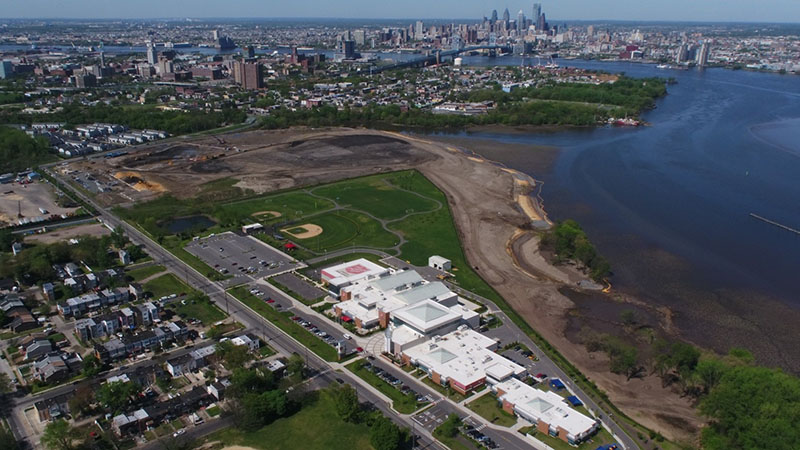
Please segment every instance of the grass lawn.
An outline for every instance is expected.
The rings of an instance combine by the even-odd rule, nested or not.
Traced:
[[[271,217],[262,223],[281,222],[288,220],[294,220],[299,218],[328,210],[334,207],[333,203],[327,200],[314,197],[303,192],[292,191],[281,194],[272,195],[237,201],[220,205],[215,211],[214,215],[233,213],[238,217],[251,217],[255,213],[266,211],[273,211],[281,213],[281,217]]]
[[[347,423],[341,420],[336,413],[334,401],[325,390],[317,392],[318,398],[291,417],[283,418],[254,432],[247,433],[231,428],[226,429],[208,436],[206,442],[220,441],[229,446],[237,445],[266,450],[293,450],[299,448],[306,450],[372,450],[369,440],[369,429],[366,425]]]
[[[129,270],[127,273],[127,275],[133,278],[137,282],[159,273],[163,272],[167,269],[163,266],[159,265],[151,265],[147,266]]]
[[[486,394],[466,404],[467,407],[488,421],[496,425],[510,427],[514,425],[517,421],[516,417],[503,410],[499,405],[496,397],[491,394]]]
[[[169,424],[177,431],[179,429],[185,428],[185,426],[181,419],[179,418],[174,420]]]
[[[204,324],[209,325],[224,319],[227,315],[210,301],[204,301],[192,299],[185,299],[187,305],[183,305],[180,300],[173,302],[169,307],[174,308],[175,312],[183,318],[194,318],[203,322]]]
[[[450,389],[434,382],[426,375],[422,380],[426,384],[440,393],[445,396],[457,403],[462,401],[466,399],[467,397],[461,394],[450,388]]]
[[[433,201],[405,191],[385,181],[389,178],[384,175],[376,175],[339,182],[322,186],[313,190],[315,194],[332,199],[338,199],[340,205],[348,205],[356,209],[365,211],[378,218],[391,220],[400,218],[411,212],[429,211],[435,209],[438,205]],[[394,176],[398,178],[412,176],[413,172],[407,171]]]
[[[576,447],[572,446],[558,438],[539,432],[535,428],[531,430],[530,434],[554,449],[555,450],[573,450],[577,448],[581,450],[592,450],[602,445],[612,444],[616,442],[611,434],[603,428],[600,428],[596,434]]]
[[[215,417],[219,415],[221,411],[220,407],[216,405],[206,409],[206,413],[211,417]]]
[[[474,450],[476,447],[473,445],[465,438],[459,434],[453,437],[446,436],[442,434],[439,428],[437,427],[432,434],[438,440],[451,450]]]
[[[262,357],[268,357],[273,355],[277,353],[273,348],[266,344],[262,343],[259,349],[259,355]]]
[[[352,246],[360,247],[362,246],[376,248],[389,248],[395,245],[398,239],[394,234],[388,232],[381,227],[380,223],[364,214],[352,211],[344,210],[340,211],[330,212],[302,220],[305,222],[319,225],[323,230],[322,234],[312,238],[295,240],[315,252],[331,251]]]
[[[410,414],[426,404],[417,402],[414,396],[404,394],[393,386],[363,367],[365,361],[360,360],[347,365],[346,368],[370,384],[392,400],[394,409],[399,412],[405,414]]]
[[[337,361],[337,353],[335,349],[318,338],[307,330],[290,319],[292,314],[287,312],[285,313],[277,311],[262,300],[249,293],[246,288],[241,286],[231,289],[229,292],[248,306],[284,331],[326,361]]]
[[[194,290],[188,286],[171,273],[167,273],[149,281],[142,286],[145,292],[150,292],[154,298],[159,298],[166,295],[186,293],[189,293]]]

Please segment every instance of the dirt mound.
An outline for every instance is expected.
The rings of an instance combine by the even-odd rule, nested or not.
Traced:
[[[150,180],[145,179],[141,174],[131,171],[122,171],[116,173],[114,177],[126,183],[137,191],[165,192],[167,190],[160,183]]]

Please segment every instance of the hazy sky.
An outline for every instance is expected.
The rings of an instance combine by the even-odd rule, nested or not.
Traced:
[[[0,18],[155,18],[178,17],[268,17],[403,18],[477,18],[490,15],[492,8],[496,8],[501,16],[504,8],[508,7],[513,18],[521,8],[529,16],[533,1],[492,2],[485,0],[297,0],[290,1],[276,0],[0,0]],[[800,22],[800,0],[557,0],[552,2],[542,1],[543,9],[551,19],[605,19],[630,20]]]

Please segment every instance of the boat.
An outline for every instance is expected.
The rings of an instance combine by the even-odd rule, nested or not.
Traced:
[[[658,69],[671,69],[672,67],[671,65],[665,64],[659,64],[655,67]]]
[[[630,126],[637,127],[641,125],[640,121],[630,118],[609,118],[608,121],[609,124],[615,126]]]

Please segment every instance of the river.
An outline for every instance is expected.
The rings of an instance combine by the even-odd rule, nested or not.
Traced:
[[[645,64],[559,60],[559,65],[620,72],[636,77],[674,77],[678,83],[668,86],[668,95],[657,102],[657,108],[643,115],[652,126],[636,128],[601,128],[546,132],[463,132],[457,137],[519,144],[495,149],[483,145],[482,155],[543,180],[544,206],[553,220],[578,219],[601,253],[612,262],[614,287],[673,309],[681,333],[697,343],[724,350],[733,345],[747,346],[759,352],[772,354],[764,360],[800,371],[800,351],[792,340],[800,326],[800,299],[796,277],[800,271],[800,235],[753,218],[751,213],[800,230],[800,77],[796,76],[716,69],[704,70],[664,70]],[[536,146],[552,146],[561,149],[550,171],[535,172]],[[464,65],[520,64],[519,58],[464,57]],[[752,344],[763,337],[764,343]]]

